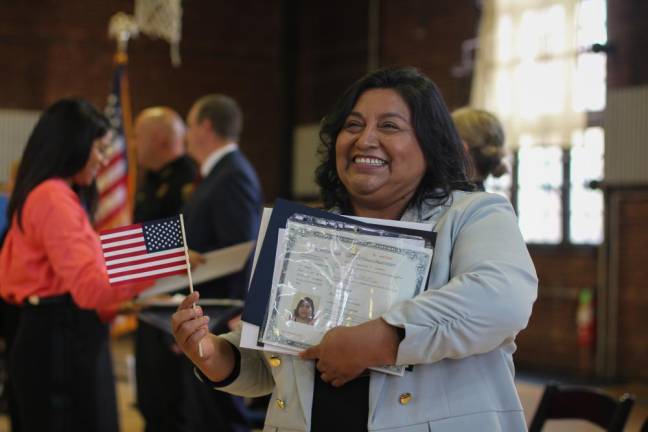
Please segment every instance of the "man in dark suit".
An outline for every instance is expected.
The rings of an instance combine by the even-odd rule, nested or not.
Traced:
[[[242,112],[234,99],[224,95],[208,95],[199,99],[192,107],[187,118],[187,152],[199,164],[202,180],[184,209],[186,236],[189,248],[201,253],[256,239],[258,232],[263,201],[260,184],[254,169],[238,147],[243,121]],[[194,378],[188,384],[191,388],[187,393],[188,417],[191,431],[248,431],[241,399],[210,388]],[[201,298],[224,298],[245,299],[251,266],[251,260],[243,271],[199,285],[195,289],[201,292]],[[227,328],[215,329],[216,333],[227,331]]]

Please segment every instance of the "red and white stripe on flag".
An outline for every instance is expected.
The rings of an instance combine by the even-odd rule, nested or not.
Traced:
[[[101,168],[97,176],[97,186],[99,193],[99,203],[97,211],[95,215],[95,223],[99,230],[122,225],[131,222],[128,205],[128,166],[126,156],[126,146],[122,135],[115,137],[113,145],[113,151],[110,159],[107,165]]]
[[[180,220],[177,216],[169,218],[137,224],[100,232],[100,239],[109,279],[111,285],[116,285],[160,278],[176,274],[185,274],[187,270],[186,257]]]
[[[132,223],[131,211],[132,201],[131,190],[134,186],[129,184],[129,174],[134,180],[135,172],[135,165],[133,161],[129,168],[127,134],[130,121],[130,100],[127,82],[127,72],[125,64],[118,63],[113,74],[111,93],[108,97],[105,113],[115,133],[112,149],[107,166],[101,168],[97,176],[97,187],[99,194],[98,208],[95,214],[95,226],[100,231]]]

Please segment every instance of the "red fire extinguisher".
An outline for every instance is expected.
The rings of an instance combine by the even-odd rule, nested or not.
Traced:
[[[579,346],[588,347],[593,347],[595,338],[595,313],[593,295],[591,289],[585,288],[579,293],[579,297],[576,320],[577,328],[577,338]]]

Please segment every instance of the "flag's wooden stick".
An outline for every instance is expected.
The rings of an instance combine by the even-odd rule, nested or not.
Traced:
[[[180,214],[180,219],[183,242],[185,252],[185,256],[187,268],[188,277],[189,281],[189,287],[190,293],[194,293],[191,271],[191,267],[189,259],[188,250],[186,239],[184,224],[183,214]],[[202,359],[203,356],[203,350],[201,341],[199,341],[199,354]],[[195,310],[196,307],[195,302],[192,306]]]

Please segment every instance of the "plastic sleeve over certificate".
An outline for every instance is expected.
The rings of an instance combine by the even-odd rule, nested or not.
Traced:
[[[300,351],[319,343],[327,331],[338,326],[354,326],[379,317],[397,303],[418,295],[425,287],[432,257],[432,248],[422,238],[302,215],[293,215],[287,222],[283,238],[279,240],[277,259],[277,281],[273,284],[265,322],[260,335],[263,343]]]

